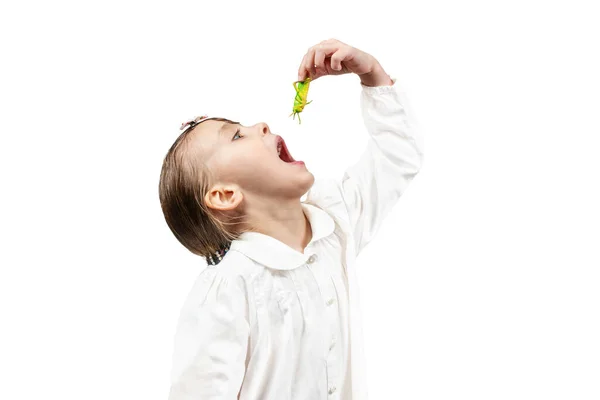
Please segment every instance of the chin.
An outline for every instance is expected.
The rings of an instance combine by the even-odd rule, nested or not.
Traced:
[[[315,181],[315,177],[312,173],[308,171],[304,171],[303,173],[292,176],[285,177],[281,180],[279,184],[275,184],[276,190],[279,194],[283,194],[287,198],[301,198],[304,194],[308,192],[313,185]]]
[[[298,184],[298,187],[299,197],[303,196],[306,193],[310,190],[313,185],[315,181],[315,177],[314,176],[311,172],[307,170],[306,173],[303,178],[302,182]]]

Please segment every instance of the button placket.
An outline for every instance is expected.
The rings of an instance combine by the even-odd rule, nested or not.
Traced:
[[[318,255],[314,253],[307,259],[306,264],[318,278],[319,285],[323,298],[327,299],[325,303],[327,307],[325,311],[329,316],[329,320],[331,324],[331,329],[336,333],[339,328],[339,317],[336,309],[330,306],[334,304],[336,300],[335,293],[335,288],[328,271],[323,268],[311,268],[318,261]],[[332,335],[326,362],[328,387],[328,391],[329,395],[333,395],[337,389],[334,385],[338,382],[340,372],[338,366],[339,360],[339,356],[335,350],[334,347],[337,342],[337,334],[333,333]]]

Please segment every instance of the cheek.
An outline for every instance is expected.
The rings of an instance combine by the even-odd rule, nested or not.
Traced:
[[[268,152],[264,146],[246,147],[243,148],[241,147],[220,157],[218,165],[220,175],[225,179],[233,181],[242,184],[247,182],[251,182],[262,176],[267,177],[271,174],[271,172],[277,169],[279,160],[275,154]]]

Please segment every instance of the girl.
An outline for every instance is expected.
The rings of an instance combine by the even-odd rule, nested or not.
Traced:
[[[179,241],[192,252],[206,258],[209,264],[199,275],[182,308],[175,336],[169,400],[318,400],[322,399],[365,400],[367,396],[358,289],[355,272],[355,258],[373,237],[384,219],[420,169],[423,159],[422,139],[418,134],[404,94],[373,56],[332,38],[310,48],[301,62],[298,79],[353,73],[360,77],[362,114],[369,136],[368,144],[358,163],[347,168],[342,179],[315,179],[303,162],[294,160],[281,137],[273,134],[265,122],[248,126],[223,118],[200,117],[182,124],[184,131],[168,152],[163,163],[159,186],[160,202],[167,224]],[[308,192],[306,201],[299,199]]]

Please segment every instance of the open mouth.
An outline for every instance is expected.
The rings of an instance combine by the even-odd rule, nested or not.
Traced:
[[[279,137],[277,141],[277,151],[279,158],[283,161],[287,163],[294,162],[296,161],[291,155],[289,152],[285,143],[281,137]]]

